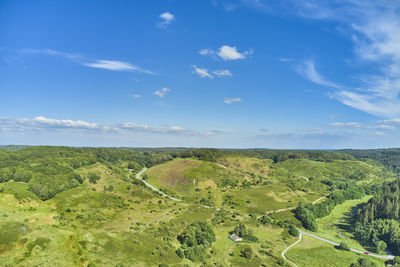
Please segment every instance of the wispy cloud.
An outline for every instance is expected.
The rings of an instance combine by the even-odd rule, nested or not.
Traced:
[[[98,68],[107,70],[118,71],[136,71],[145,73],[149,74],[153,74],[152,72],[145,70],[142,69],[136,66],[126,62],[117,61],[109,60],[95,60],[94,62],[88,63],[82,63],[82,65],[94,68]]]
[[[232,76],[232,74],[229,70],[223,69],[219,70],[216,70],[212,72],[215,75],[219,77],[228,76]]]
[[[231,104],[239,102],[243,101],[242,100],[242,99],[238,97],[234,98],[225,98],[223,102],[226,104]]]
[[[309,80],[319,84],[341,90],[331,94],[332,98],[341,102],[346,105],[370,114],[383,117],[392,117],[400,115],[400,17],[399,13],[400,7],[400,1],[380,0],[343,0],[339,1],[323,0],[285,0],[279,1],[259,0],[233,1],[225,0],[213,0],[223,6],[227,3],[233,3],[238,6],[251,8],[259,12],[279,14],[285,13],[307,19],[322,20],[339,23],[337,29],[353,43],[354,49],[354,57],[345,59],[357,66],[358,86],[341,86],[335,82],[327,80],[315,70],[314,64],[309,62],[300,67],[300,73]],[[368,71],[358,72],[367,66]],[[350,77],[354,80],[354,75],[349,73]]]
[[[212,71],[212,72],[205,68],[200,68],[195,65],[192,65],[193,70],[192,73],[196,74],[201,78],[207,78],[205,77],[212,79],[215,77],[211,74],[213,74],[218,77],[224,77],[228,76],[231,77],[232,75],[232,73],[228,70],[224,69],[216,70]]]
[[[102,132],[106,132],[121,133],[125,131],[134,132],[145,132],[159,134],[185,135],[196,136],[205,136],[216,135],[225,133],[224,131],[212,130],[198,131],[177,126],[164,126],[158,127],[130,122],[115,124],[92,123],[80,120],[58,119],[47,118],[42,116],[38,116],[33,119],[21,119],[0,117],[0,132],[20,132],[41,131],[45,132],[64,131],[80,131],[97,133]]]
[[[167,93],[171,91],[169,88],[165,88],[165,87],[159,90],[156,90],[153,94],[161,98],[164,98]]]
[[[305,60],[302,64],[298,65],[295,69],[298,73],[310,81],[317,84],[324,86],[331,87],[339,89],[343,87],[333,82],[326,79],[320,74],[319,74],[315,68],[314,62],[311,60]]]
[[[138,94],[132,94],[131,97],[134,98],[142,98],[142,95]]]
[[[80,54],[74,53],[67,53],[50,49],[24,49],[19,52],[27,54],[40,54],[54,56],[59,56],[75,62],[82,65],[87,67],[96,68],[114,71],[124,71],[139,72],[149,74],[155,74],[150,71],[137,66],[128,62],[112,60],[98,59],[94,59],[88,58]]]
[[[205,68],[200,68],[194,65],[192,65],[193,70],[192,73],[198,74],[200,78],[205,78],[207,77],[211,79],[215,78],[209,73],[209,71]]]
[[[215,51],[209,48],[203,49],[199,51],[199,54],[205,56],[210,56],[214,58],[216,60],[217,56],[221,59],[225,61],[233,60],[244,59],[253,54],[253,51],[251,50],[240,52],[237,49],[237,47],[227,45],[223,45],[217,50],[219,51]]]
[[[338,21],[348,27],[342,27],[350,38],[354,45],[354,51],[357,58],[357,64],[368,64],[369,68],[373,68],[373,74],[365,73],[360,75],[360,85],[355,89],[348,88],[334,94],[333,97],[344,104],[371,114],[384,117],[391,117],[400,115],[400,101],[399,97],[400,89],[400,21],[399,17],[400,1],[393,1],[379,0],[375,1],[347,0],[337,2],[325,1],[308,0],[306,1],[299,1],[297,10],[301,16],[314,19]]]
[[[357,122],[333,122],[335,123],[331,123],[328,125],[332,127],[347,128],[354,128],[371,129],[390,130],[395,130],[396,128],[394,126],[386,124],[370,125],[365,125],[361,123]]]
[[[165,28],[175,20],[175,16],[169,12],[165,12],[161,14],[160,14],[159,18],[162,20],[156,25],[161,28]]]

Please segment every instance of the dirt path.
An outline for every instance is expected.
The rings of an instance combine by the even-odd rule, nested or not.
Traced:
[[[168,195],[156,188],[141,178],[142,173],[146,171],[147,169],[145,166],[140,172],[136,174],[136,178],[140,180],[148,187],[152,189],[152,190],[157,192],[163,196],[171,199],[175,201],[181,201],[181,199],[178,199]]]
[[[293,266],[298,267],[295,263],[289,260],[285,255],[285,254],[289,249],[297,244],[301,241],[302,237],[302,233],[299,233],[299,237],[297,241],[296,241],[285,249],[281,254],[282,258],[283,258]]]

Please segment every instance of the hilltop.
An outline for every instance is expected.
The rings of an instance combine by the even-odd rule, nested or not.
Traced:
[[[276,266],[288,264],[281,256],[282,251],[297,240],[298,229],[307,229],[306,218],[303,213],[311,214],[320,234],[335,238],[325,227],[328,223],[325,216],[346,210],[349,203],[365,203],[384,181],[396,180],[397,175],[380,163],[371,159],[361,160],[347,154],[322,151],[273,151],[196,149],[162,150],[137,150],[126,148],[84,148],[33,146],[9,150],[0,150],[0,266],[25,266],[55,264],[59,266],[153,266],[157,265],[186,266],[214,265],[219,266]],[[323,245],[323,249],[329,251],[329,257],[336,257],[345,253],[349,264],[356,261],[360,256]],[[166,194],[180,200],[176,201],[157,193],[144,185],[140,178]],[[228,238],[232,232],[244,239],[238,243]],[[296,246],[287,255],[296,263]],[[196,230],[207,234],[204,238],[194,240]],[[315,246],[314,241],[307,239],[304,249]],[[146,169],[137,180],[136,174]],[[373,259],[376,263],[382,265],[383,261]],[[323,215],[318,209],[327,210]],[[354,240],[354,246],[362,246]]]

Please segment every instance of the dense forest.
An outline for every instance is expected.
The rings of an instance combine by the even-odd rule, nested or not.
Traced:
[[[400,179],[384,183],[367,203],[358,209],[355,227],[355,231],[359,239],[376,247],[376,252],[381,253],[388,245],[393,253],[400,254],[400,227],[399,223],[400,215]]]
[[[353,156],[358,159],[365,159],[367,158],[372,159],[381,163],[385,166],[391,170],[395,172],[400,173],[400,149],[398,148],[392,148],[388,149],[373,149],[359,150],[349,149],[337,151],[340,152],[345,153]]]

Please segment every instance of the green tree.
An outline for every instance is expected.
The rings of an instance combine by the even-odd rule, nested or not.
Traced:
[[[381,240],[377,242],[376,247],[376,251],[378,254],[382,254],[384,253],[386,248],[387,248],[387,244],[383,241]]]
[[[341,242],[339,246],[339,248],[346,251],[350,251],[350,245],[349,247],[348,243],[344,242]]]
[[[249,247],[247,247],[243,249],[242,248],[240,256],[245,258],[249,260],[250,259],[252,258],[253,252],[251,248]]]

